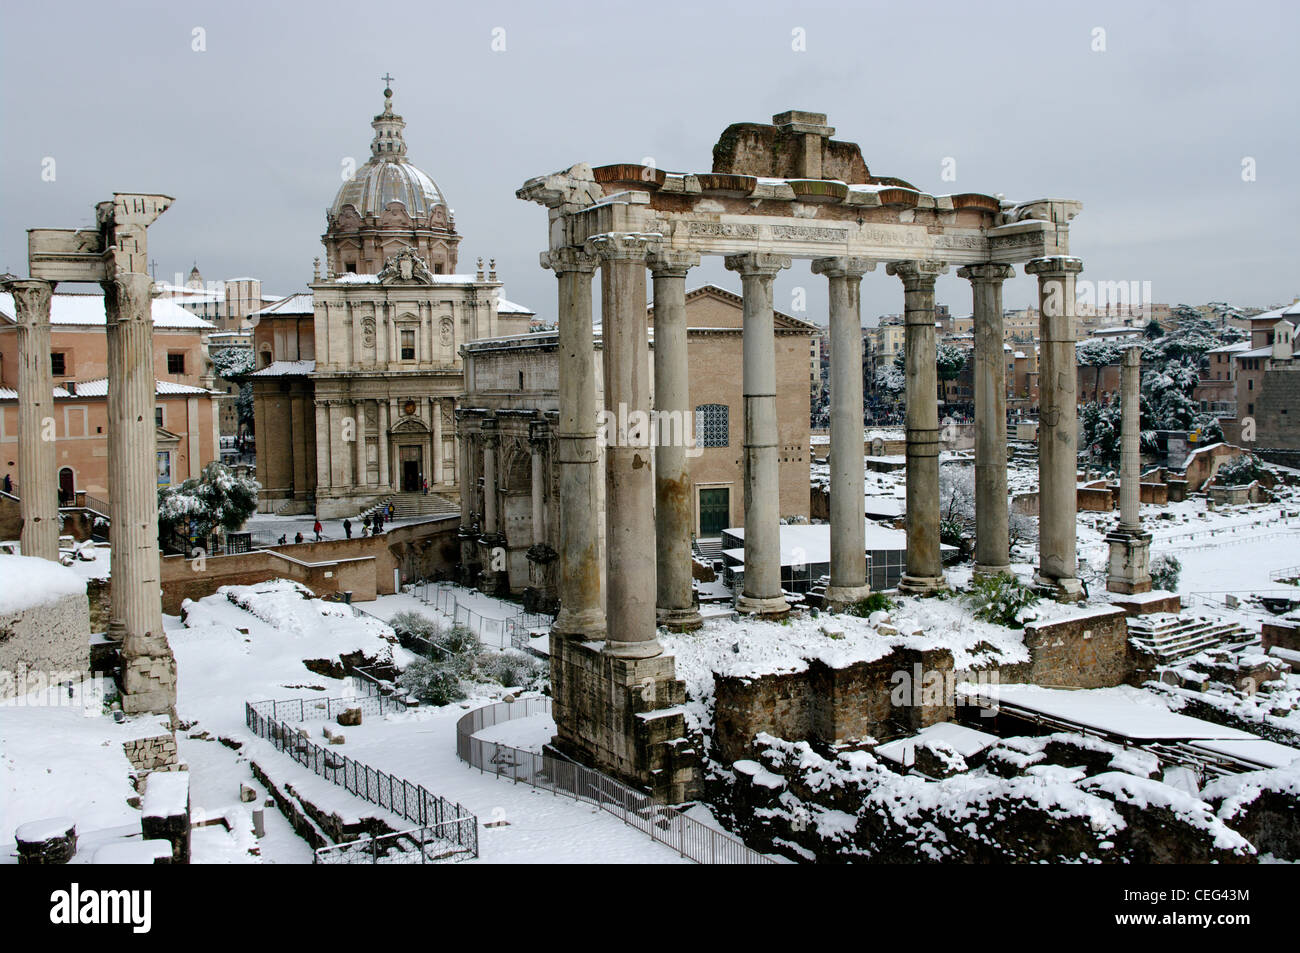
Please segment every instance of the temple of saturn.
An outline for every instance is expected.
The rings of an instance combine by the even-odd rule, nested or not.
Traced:
[[[906,570],[899,589],[921,595],[945,587],[940,555],[939,451],[934,292],[936,278],[952,266],[971,284],[975,327],[977,571],[994,574],[1008,569],[1007,445],[1002,349],[1002,285],[1017,262],[1038,279],[1041,317],[1039,587],[1064,602],[1080,598],[1076,561],[1075,280],[1083,264],[1069,254],[1068,227],[1082,204],[1053,198],[1015,204],[984,194],[929,195],[898,179],[871,174],[856,143],[837,141],[823,114],[793,111],[774,116],[772,124],[742,123],[728,126],[715,146],[711,173],[671,173],[643,164],[579,165],[527,181],[516,194],[549,209],[549,242],[540,262],[558,278],[560,605],[550,648],[557,748],[679,801],[690,793],[692,752],[683,751],[682,686],[656,636],[658,622],[689,628],[692,618],[689,505],[682,448],[651,445],[629,428],[606,436],[600,474],[592,342],[592,276],[600,267],[605,409],[620,420],[689,410],[684,321],[686,276],[707,255],[721,256],[743,285],[744,573],[738,613],[777,618],[789,610],[781,588],[772,282],[798,258],[829,282],[831,357],[830,605],[847,605],[868,594],[864,546],[860,289],[862,278],[879,267],[902,283],[906,326]],[[646,273],[652,279],[655,323],[654,408],[650,407]],[[595,522],[598,480],[605,480],[606,549],[601,554]]]
[[[165,195],[115,193],[111,200],[97,203],[95,229],[29,229],[29,279],[8,279],[3,286],[13,293],[17,318],[19,423],[18,448],[22,553],[57,561],[59,522],[54,440],[45,438],[53,420],[50,350],[50,302],[57,282],[98,282],[105,293],[108,381],[108,453],[111,536],[111,605],[109,637],[121,643],[123,709],[128,712],[166,712],[175,708],[177,668],[163,629],[160,593],[154,409],[156,384],[153,365],[152,282],[147,269],[147,229],[173,202]]]

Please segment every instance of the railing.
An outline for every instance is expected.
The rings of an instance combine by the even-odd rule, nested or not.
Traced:
[[[360,708],[364,714],[378,715],[390,710],[405,710],[403,704],[380,695],[357,698],[335,699],[299,699],[246,703],[246,724],[252,732],[326,780],[369,802],[424,828],[434,828],[450,847],[439,859],[450,859],[461,855],[478,856],[477,817],[461,805],[432,793],[425,788],[371,767],[316,743],[307,737],[303,729],[296,728],[283,718],[294,717],[300,722],[331,718],[348,708]]]
[[[477,825],[477,818],[470,817],[450,821],[440,825],[424,827],[377,836],[364,836],[356,840],[315,849],[313,864],[425,864],[461,859],[464,851],[459,845],[464,842],[468,834],[463,828]]]
[[[412,592],[423,602],[450,619],[454,625],[462,625],[474,632],[484,644],[497,648],[512,647],[525,650],[528,646],[530,628],[549,627],[553,619],[549,615],[521,612],[507,618],[488,617],[461,603],[452,587],[430,584],[426,581],[413,587]]]
[[[657,803],[650,796],[575,762],[474,737],[478,732],[505,721],[551,712],[551,700],[543,696],[489,705],[472,710],[457,721],[457,753],[461,760],[483,772],[591,803],[695,862],[715,864],[772,864],[776,861],[748,847],[739,838],[701,823],[670,806]]]

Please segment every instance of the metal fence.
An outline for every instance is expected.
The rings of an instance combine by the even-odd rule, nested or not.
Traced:
[[[477,819],[472,817],[453,820],[441,825],[421,827],[383,835],[362,837],[356,840],[319,848],[314,852],[313,864],[424,864],[463,859],[465,852],[461,846],[468,833],[461,828],[477,825]]]
[[[460,759],[486,773],[593,804],[695,862],[714,864],[771,864],[777,862],[745,845],[739,838],[696,821],[675,808],[657,803],[648,795],[582,765],[548,754],[533,752],[473,737],[479,732],[502,722],[551,712],[551,698],[535,697],[483,706],[467,713],[457,721],[457,752]]]
[[[549,628],[554,618],[548,615],[521,612],[506,618],[488,617],[460,602],[454,587],[442,585],[432,585],[425,581],[414,586],[412,591],[420,600],[451,620],[452,624],[464,626],[474,632],[484,644],[500,649],[510,647],[528,649],[530,629]]]
[[[402,703],[378,695],[359,698],[337,699],[300,699],[246,703],[246,723],[251,731],[324,779],[421,827],[436,828],[443,839],[456,847],[444,859],[466,855],[478,857],[477,818],[463,806],[430,792],[424,787],[371,767],[316,743],[286,718],[301,722],[331,718],[347,708],[360,708],[374,715],[406,708]]]

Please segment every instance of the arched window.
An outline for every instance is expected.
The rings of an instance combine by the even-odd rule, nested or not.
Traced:
[[[705,404],[697,406],[695,425],[697,447],[729,447],[729,404]]]

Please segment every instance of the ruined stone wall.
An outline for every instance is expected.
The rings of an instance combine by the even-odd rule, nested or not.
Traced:
[[[748,678],[715,675],[714,756],[725,764],[750,757],[753,738],[762,731],[777,737],[805,739],[825,745],[859,742],[869,738],[882,739],[914,731],[954,716],[953,701],[947,689],[953,668],[951,655],[946,649],[922,650],[900,648],[877,660],[834,669],[819,660],[810,661],[805,671]],[[915,689],[896,699],[895,687],[904,681]],[[931,677],[939,688],[928,695],[924,690],[924,678]]]
[[[124,752],[134,771],[142,778],[151,772],[181,770],[175,733],[166,733],[160,735],[135,739],[123,743]]]
[[[24,667],[28,672],[44,672],[51,678],[56,673],[69,673],[60,677],[69,678],[74,673],[89,672],[90,619],[88,602],[85,595],[76,593],[62,596],[20,611],[0,614],[0,671],[13,673]],[[16,691],[16,679],[0,679],[0,698],[12,696]]]
[[[1053,622],[1030,623],[1025,626],[1025,643],[1031,655],[1030,662],[1002,667],[999,672],[1000,681],[1037,684],[1046,687],[1085,688],[1113,687],[1124,683],[1132,671],[1133,663],[1128,642],[1127,615],[1121,607],[1108,606],[1090,611],[1087,615]]]

